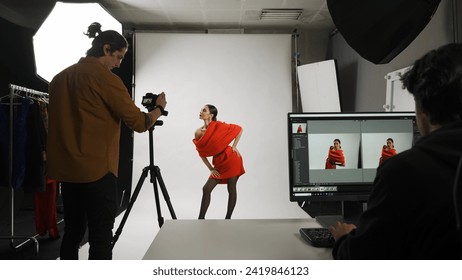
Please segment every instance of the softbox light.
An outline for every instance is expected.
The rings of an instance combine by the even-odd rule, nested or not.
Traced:
[[[361,56],[367,60],[376,64],[384,64],[389,62],[394,58],[402,51],[416,38],[429,22],[436,11],[441,0],[351,0],[347,1],[343,0],[327,0],[327,5],[333,21],[336,27],[347,43]]]
[[[109,30],[115,30],[122,34],[122,24],[113,17],[98,3],[69,3],[57,2],[49,15],[33,37],[35,61],[37,74],[43,79],[50,82],[54,76],[62,70],[78,61],[80,57],[84,57],[86,52],[91,46],[92,39],[83,34],[87,32],[88,26],[94,22],[100,22],[102,31]]]

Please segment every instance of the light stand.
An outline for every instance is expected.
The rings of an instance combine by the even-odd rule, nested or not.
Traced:
[[[139,180],[130,200],[129,204],[127,208],[119,226],[114,235],[112,243],[113,248],[117,241],[122,231],[124,225],[136,200],[138,195],[145,180],[149,170],[150,176],[150,182],[153,184],[155,199],[159,227],[163,227],[164,219],[162,216],[160,205],[159,196],[158,185],[159,185],[171,215],[172,219],[177,219],[169,197],[168,192],[165,185],[160,172],[160,168],[154,164],[154,156],[153,131],[156,125],[160,126],[164,123],[159,120],[155,122],[154,126],[149,129],[149,139],[150,161],[150,165],[145,167],[143,170]]]

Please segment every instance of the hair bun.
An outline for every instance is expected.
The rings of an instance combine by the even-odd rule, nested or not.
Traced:
[[[98,36],[101,32],[102,34],[101,25],[101,24],[97,22],[93,22],[88,28],[87,33],[83,33],[86,35],[90,38],[96,38],[96,34],[98,33]]]

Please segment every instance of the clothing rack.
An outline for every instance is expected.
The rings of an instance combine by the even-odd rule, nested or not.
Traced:
[[[11,212],[10,219],[11,223],[9,236],[0,236],[0,239],[10,239],[10,243],[11,247],[15,249],[19,249],[27,243],[32,242],[35,246],[35,250],[37,254],[39,251],[39,244],[36,238],[38,234],[34,236],[23,236],[15,235],[14,212],[15,212],[14,201],[13,176],[13,143],[14,139],[13,136],[14,130],[13,132],[14,104],[14,97],[26,98],[47,103],[48,103],[48,93],[41,92],[12,84],[9,85],[10,90],[10,94],[2,97],[0,100],[4,98],[9,98],[9,103],[8,101],[10,117],[9,133],[9,159],[8,157],[9,167],[8,193],[10,200],[10,208]],[[24,240],[22,243],[15,245],[15,240]]]

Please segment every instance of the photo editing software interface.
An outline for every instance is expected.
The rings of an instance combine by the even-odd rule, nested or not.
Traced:
[[[415,113],[407,112],[385,112],[381,113],[288,113],[288,122],[290,201],[343,201],[362,200],[366,201],[372,189],[373,182],[375,178],[377,167],[389,158],[401,152],[411,148],[418,135],[415,119]]]

